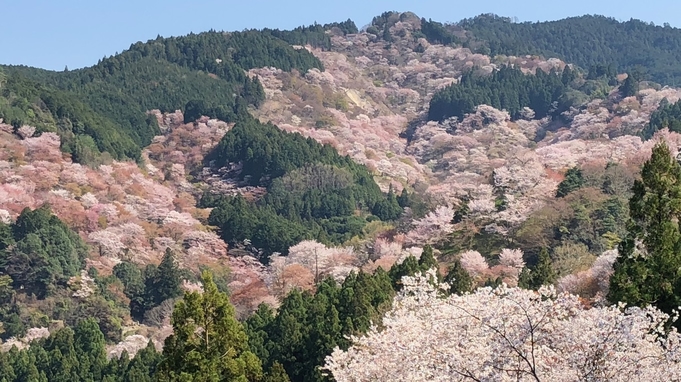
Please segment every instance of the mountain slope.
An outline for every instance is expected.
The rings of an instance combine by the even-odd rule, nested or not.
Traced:
[[[476,41],[470,41],[471,45],[482,44],[487,53],[493,55],[542,55],[546,57],[556,57],[588,69],[597,65],[612,64],[618,72],[630,72],[636,69],[642,70],[653,81],[670,85],[681,84],[681,68],[677,65],[681,58],[681,30],[667,26],[656,26],[634,19],[624,22],[602,16],[583,16],[554,21],[533,23],[529,22],[514,23],[508,18],[488,14],[463,20],[457,24],[468,31]]]
[[[1,313],[3,347],[26,346],[36,331],[59,338],[90,316],[99,319],[100,334],[92,324],[87,331],[105,337],[112,357],[135,353],[150,341],[158,347],[170,331],[170,313],[180,290],[199,290],[196,277],[204,268],[213,271],[219,288],[229,291],[239,318],[247,319],[248,345],[267,368],[277,369],[295,380],[325,381],[318,368],[333,348],[348,346],[347,334],[362,334],[388,307],[400,276],[454,263],[475,285],[518,284],[522,268],[534,272],[540,250],[560,278],[556,286],[588,299],[603,294],[615,247],[626,232],[628,194],[640,166],[657,140],[680,148],[681,135],[664,130],[678,128],[680,91],[641,81],[627,96],[617,88],[625,76],[592,79],[558,59],[483,55],[459,44],[466,39],[462,28],[424,20],[411,13],[387,13],[376,18],[373,26],[359,33],[347,23],[299,28],[293,31],[251,31],[237,40],[253,42],[247,47],[221,45],[234,34],[209,33],[142,43],[89,69],[60,73],[28,68],[8,68],[0,108],[7,120],[0,124],[0,231],[0,249],[25,207],[37,208],[49,202],[52,212],[91,247],[85,264],[61,274],[41,298],[32,298],[0,273],[0,298],[11,311]],[[94,124],[138,147],[144,144],[137,162],[109,160],[84,167],[64,154],[69,130],[82,140],[91,137],[78,122],[91,114],[108,121]],[[431,99],[475,78],[481,95],[455,113],[461,118],[427,118]],[[128,364],[150,363],[136,374],[148,381],[160,359],[150,346]],[[0,360],[0,375],[21,364],[17,358],[41,353],[42,345],[33,344],[30,349]],[[502,88],[505,100],[540,97],[534,112],[493,97]],[[485,81],[512,67],[505,88]],[[551,118],[554,101],[562,102],[564,94],[570,101],[557,118]],[[523,86],[542,77],[549,86],[533,86],[526,95]],[[26,357],[26,364],[37,364],[36,374],[45,364]],[[147,128],[127,118],[151,120]],[[54,330],[53,321],[62,321],[66,331]],[[65,100],[60,104],[48,101],[53,93]],[[648,126],[648,142],[636,135]],[[114,372],[125,375],[126,358]],[[12,266],[19,254],[6,252]],[[268,55],[279,49],[289,58]],[[39,136],[23,123],[37,125]],[[65,361],[54,372],[72,367]],[[308,44],[304,50],[287,44]]]
[[[165,38],[159,37],[146,43],[138,42],[122,53],[104,59],[94,66],[74,71],[56,72],[24,67],[3,67],[9,78],[19,75],[41,83],[46,88],[59,90],[73,96],[109,122],[108,130],[114,130],[125,138],[92,136],[100,151],[109,151],[112,156],[121,159],[125,157],[138,159],[140,149],[150,143],[153,136],[158,135],[158,127],[146,115],[146,110],[159,109],[166,112],[184,108],[190,100],[202,100],[206,110],[221,110],[219,117],[226,120],[234,119],[237,114],[244,113],[247,105],[258,105],[264,96],[257,80],[251,80],[244,71],[255,67],[272,66],[286,71],[297,70],[304,72],[312,68],[324,69],[320,61],[304,49],[294,49],[286,42],[274,36],[272,31],[246,31],[232,33],[208,32],[181,37]],[[133,151],[111,149],[127,138],[133,139],[136,147]],[[23,124],[20,119],[15,124]]]

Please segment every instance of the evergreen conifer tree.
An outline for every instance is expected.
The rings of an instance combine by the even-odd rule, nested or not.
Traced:
[[[428,245],[424,245],[423,251],[420,258],[418,262],[420,270],[423,272],[433,268],[437,270],[438,268],[438,263],[434,256],[432,246]]]
[[[263,377],[260,360],[248,349],[248,340],[242,325],[235,319],[235,311],[227,295],[218,291],[210,273],[203,272],[203,293],[194,292],[186,294],[182,300],[178,302],[172,315],[173,333],[165,342],[162,361],[157,376],[160,381],[256,381]]]
[[[525,267],[519,276],[518,285],[522,288],[537,290],[544,285],[551,285],[556,281],[557,277],[555,270],[553,268],[547,248],[542,248],[538,256],[536,265],[531,269]]]
[[[633,187],[633,194],[630,200],[630,220],[628,224],[628,235],[620,244],[618,257],[614,265],[614,272],[611,277],[608,298],[611,302],[624,302],[630,305],[639,306],[654,305],[663,311],[670,314],[681,305],[681,234],[679,228],[679,218],[681,218],[681,166],[672,156],[667,144],[659,143],[653,149],[651,158],[643,166],[640,180],[636,180]]]
[[[576,167],[571,167],[566,173],[565,178],[558,186],[556,194],[557,197],[564,197],[570,193],[582,187],[585,182],[582,173],[580,169]]]
[[[467,271],[463,267],[458,259],[454,263],[449,269],[448,272],[443,281],[450,285],[450,293],[455,294],[460,294],[471,291],[473,284],[472,279]]]

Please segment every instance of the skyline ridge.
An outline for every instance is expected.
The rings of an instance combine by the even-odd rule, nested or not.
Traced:
[[[419,16],[441,22],[455,22],[482,14],[491,13],[516,19],[520,22],[553,21],[581,15],[603,15],[623,22],[633,18],[663,26],[666,22],[675,27],[681,27],[681,21],[671,20],[669,16],[681,11],[681,4],[671,0],[660,0],[643,4],[627,0],[618,2],[606,1],[597,3],[580,0],[572,2],[569,7],[547,7],[545,3],[534,0],[524,2],[522,8],[496,0],[482,4],[454,4],[437,1],[424,1],[417,4],[403,0],[393,1],[381,0],[367,4],[350,1],[326,4],[304,0],[283,4],[267,0],[254,1],[247,4],[226,4],[213,0],[194,1],[188,13],[186,4],[176,0],[136,2],[124,0],[114,6],[68,0],[57,4],[47,1],[18,2],[5,5],[6,30],[22,30],[21,38],[8,34],[0,34],[0,45],[6,48],[0,53],[0,64],[23,65],[58,71],[67,67],[71,70],[95,65],[99,59],[127,49],[133,43],[152,39],[159,35],[166,37],[198,33],[212,29],[232,31],[247,29],[291,29],[316,22],[322,24],[352,19],[360,29],[371,22],[372,18],[390,10],[415,13]],[[30,23],[27,28],[25,17],[20,15],[30,15]]]

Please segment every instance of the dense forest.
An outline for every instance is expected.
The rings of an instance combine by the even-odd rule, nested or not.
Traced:
[[[428,116],[429,120],[443,120],[454,116],[462,119],[465,114],[474,112],[477,105],[485,104],[508,111],[512,117],[517,118],[524,107],[530,107],[534,112],[536,117],[542,118],[550,114],[559,112],[558,103],[564,97],[569,85],[575,77],[574,73],[568,68],[560,75],[555,72],[547,73],[538,69],[535,75],[526,75],[519,69],[507,66],[497,70],[488,76],[476,75],[471,71],[464,74],[459,82],[451,85],[435,93],[429,104]],[[562,110],[569,105],[561,105]]]
[[[172,240],[177,246],[158,248],[155,265],[126,246],[120,254],[108,255],[87,246],[93,239],[53,214],[49,205],[1,216],[0,225],[0,344],[0,381],[334,381],[322,368],[334,349],[346,350],[354,344],[350,336],[364,335],[400,302],[429,297],[411,289],[407,277],[433,270],[427,283],[448,282],[448,288],[432,294],[441,301],[455,294],[463,298],[480,286],[497,287],[511,279],[520,289],[536,290],[570,276],[585,278],[602,253],[620,251],[609,276],[591,282],[588,290],[610,287],[597,301],[644,306],[651,304],[671,315],[681,303],[680,259],[675,249],[681,247],[681,165],[666,146],[657,144],[639,177],[628,163],[577,161],[561,169],[541,167],[551,179],[549,195],[505,233],[486,228],[496,222],[491,217],[514,201],[495,180],[502,166],[493,165],[485,176],[495,183],[490,207],[462,196],[459,206],[450,200],[426,201],[426,181],[406,185],[400,193],[381,191],[371,171],[328,145],[259,121],[249,113],[262,105],[266,94],[260,81],[245,74],[248,69],[270,66],[289,72],[325,68],[320,60],[297,44],[331,50],[331,36],[359,33],[353,21],[305,26],[288,31],[272,29],[204,33],[139,42],[89,68],[59,72],[14,66],[0,67],[0,118],[22,136],[34,125],[36,134],[57,132],[63,149],[76,162],[94,166],[114,160],[141,160],[141,151],[161,132],[155,118],[147,114],[149,109],[183,110],[185,124],[207,115],[230,123],[230,129],[200,164],[230,170],[240,190],[232,195],[211,193],[205,183],[181,196],[169,190],[171,211],[140,228],[145,246]],[[615,100],[637,95],[639,80],[648,79],[673,84],[681,73],[674,65],[681,42],[677,29],[589,16],[546,23],[511,23],[508,19],[485,15],[452,26],[423,18],[413,36],[437,44],[470,47],[495,54],[538,54],[561,57],[582,67],[528,74],[509,65],[485,74],[477,66],[463,73],[459,81],[436,92],[429,105],[427,118],[434,121],[465,117],[483,103],[507,111],[513,119],[561,118],[563,112],[597,97]],[[248,263],[279,283],[273,266],[304,240],[314,240],[324,245],[350,248],[365,257],[340,277],[312,275],[308,290],[298,286],[277,288],[278,308],[258,301],[238,314],[230,299],[230,271],[220,260],[249,256]],[[213,270],[200,263],[190,271],[186,262],[203,261],[188,252],[181,261],[177,253],[195,245],[175,231],[152,237],[170,215],[186,217],[195,230],[223,245]],[[647,140],[663,128],[681,132],[681,101],[673,104],[664,99],[641,134]],[[144,199],[121,187],[120,198],[108,202],[122,219],[113,224],[87,207],[98,232],[136,221],[125,197]],[[107,349],[133,333],[147,339],[170,324],[173,332],[162,344],[151,341],[134,355],[107,353]],[[380,51],[394,40],[389,28],[406,15],[388,11],[374,19],[367,31],[377,36]],[[80,203],[93,188],[85,181],[60,194]],[[430,223],[421,242],[408,242],[410,232]],[[381,248],[396,259],[387,266],[379,264]],[[140,174],[122,170],[111,178],[126,181]],[[488,143],[461,139],[480,152]],[[630,48],[611,42],[635,40]],[[650,256],[638,256],[642,242]],[[144,175],[140,177],[154,184],[159,179]],[[616,79],[622,71],[629,74],[625,81]],[[120,184],[102,185],[109,192]],[[441,337],[436,329],[424,335]],[[595,301],[583,296],[579,304]],[[92,206],[107,203],[103,197]],[[11,179],[10,169],[1,178]]]
[[[280,35],[288,40],[305,40],[320,32],[316,28],[302,29],[287,33],[274,30],[224,33],[214,31],[180,37],[166,38],[159,37],[146,43],[138,42],[122,53],[103,59],[92,67],[71,71],[55,72],[19,66],[3,66],[8,86],[1,89],[8,105],[0,110],[0,117],[17,126],[34,123],[48,130],[57,130],[64,139],[64,151],[73,153],[76,146],[94,146],[86,149],[107,152],[116,159],[128,158],[137,159],[141,148],[149,144],[153,136],[159,134],[157,125],[145,112],[154,108],[164,111],[185,110],[190,102],[201,103],[200,112],[229,121],[244,113],[248,104],[256,106],[264,99],[264,93],[258,80],[249,78],[244,71],[252,68],[270,66],[288,71],[297,70],[304,73],[311,68],[323,69],[322,63],[305,49],[297,50],[276,36]],[[37,123],[33,114],[41,111],[54,115],[54,123]],[[348,30],[352,30],[352,24],[338,24]],[[87,161],[88,156],[82,155],[75,159]],[[86,136],[93,138],[94,144]]]
[[[430,19],[421,18],[420,23],[420,30],[413,30],[413,37],[417,39],[420,38],[425,38],[429,43],[433,44],[452,45],[461,44],[462,42],[450,29],[452,27]],[[366,32],[377,36],[388,42],[392,42],[392,37],[389,29],[399,21],[403,21],[411,17],[416,17],[416,15],[410,12],[401,13],[393,11],[389,11],[373,18],[371,24],[367,27]]]
[[[217,166],[224,166],[230,163],[241,163],[241,176],[254,185],[262,185],[268,188],[266,196],[256,203],[249,203],[242,197],[223,197],[208,194],[201,201],[203,207],[217,207],[211,212],[209,223],[220,228],[223,239],[230,243],[240,242],[249,238],[253,245],[264,250],[266,256],[274,252],[287,253],[287,249],[301,240],[314,238],[326,243],[342,243],[356,236],[361,236],[363,227],[370,219],[395,220],[403,213],[397,197],[392,191],[386,196],[382,193],[365,167],[356,163],[346,156],[340,156],[330,145],[323,145],[310,138],[305,138],[299,134],[285,133],[272,124],[263,124],[252,118],[243,118],[223,138],[207,160]],[[356,216],[355,211],[374,214],[372,216]]]
[[[139,159],[141,142],[149,140],[160,132],[155,119],[142,114],[134,116],[138,130],[122,129],[112,120],[93,110],[89,105],[73,94],[28,79],[16,73],[5,76],[0,71],[0,118],[18,129],[25,125],[35,127],[38,134],[44,132],[57,132],[61,138],[63,151],[70,154],[76,162],[94,164],[101,153],[105,152],[115,159]]]
[[[83,272],[88,248],[77,233],[73,231],[52,213],[49,207],[45,206],[35,210],[25,209],[15,222],[9,225],[0,223],[0,260],[2,307],[0,311],[1,332],[0,337],[4,340],[25,335],[27,329],[34,327],[48,327],[55,319],[68,326],[74,326],[84,318],[96,318],[107,341],[119,341],[121,334],[120,319],[127,309],[123,302],[116,300],[111,293],[91,298],[73,298],[72,291],[92,276],[104,286],[116,279],[103,280]]]
[[[349,34],[354,34],[359,32],[358,28],[352,20],[349,19],[343,22],[335,22],[322,25],[317,23],[307,26],[302,26],[289,30],[270,29],[266,28],[261,31],[267,33],[288,43],[294,45],[309,45],[326,50],[331,50],[331,38],[327,31],[330,31],[344,35]]]
[[[425,271],[437,265],[432,248],[426,246],[419,260],[412,257],[386,271],[380,269],[373,274],[352,273],[340,284],[332,279],[320,280],[314,293],[291,290],[276,313],[269,306],[263,305],[243,322],[236,321],[234,310],[224,289],[224,279],[206,272],[201,275],[203,293],[181,291],[181,279],[194,279],[198,277],[179,269],[169,250],[159,266],[148,265],[143,270],[128,261],[116,265],[113,275],[102,278],[93,273],[94,286],[103,302],[94,306],[91,298],[79,295],[67,296],[72,284],[66,280],[82,269],[85,247],[77,236],[45,208],[32,211],[27,209],[13,225],[0,225],[3,274],[0,281],[3,302],[2,320],[3,338],[24,335],[28,326],[54,327],[49,337],[34,341],[29,348],[0,352],[0,373],[3,381],[154,381],[195,379],[199,376],[212,380],[282,381],[294,380],[325,381],[330,379],[320,371],[326,357],[337,346],[344,349],[350,346],[349,335],[365,333],[388,309],[402,277]],[[114,285],[122,285],[133,317],[148,320],[161,319],[164,305],[175,304],[172,314],[173,334],[166,339],[163,351],[159,353],[151,342],[131,359],[125,350],[120,357],[107,357],[106,343],[120,340],[120,311],[102,309],[101,304],[120,307],[124,300],[111,291]],[[443,280],[459,280],[449,292],[454,293],[470,290],[470,279],[466,285],[467,274],[458,266],[449,271]],[[25,302],[26,293],[34,294],[35,301]],[[42,266],[34,268],[27,266],[28,262]],[[197,327],[205,328],[205,333],[197,331]],[[53,321],[45,322],[48,313]]]
[[[650,121],[642,133],[645,139],[650,139],[656,131],[667,128],[671,131],[679,133],[681,130],[681,102],[677,102],[673,104],[670,104],[667,99],[663,99],[660,104],[657,110],[651,114]]]
[[[667,26],[658,26],[635,19],[624,22],[602,16],[584,16],[568,18],[556,21],[514,23],[509,18],[488,14],[460,21],[457,26],[463,28],[472,34],[473,39],[466,43],[472,47],[477,46],[482,53],[494,55],[541,55],[545,57],[556,57],[586,69],[603,64],[612,64],[619,73],[639,70],[644,74],[644,78],[663,84],[675,86],[681,83],[681,69],[677,64],[681,58],[681,30]]]

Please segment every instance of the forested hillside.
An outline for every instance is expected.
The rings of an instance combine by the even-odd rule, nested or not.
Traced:
[[[244,71],[255,67],[272,66],[288,71],[295,69],[304,73],[311,68],[323,68],[321,62],[307,51],[294,49],[286,42],[276,37],[275,31],[247,31],[230,33],[208,32],[181,37],[159,38],[144,43],[138,42],[122,53],[104,59],[92,67],[72,71],[54,72],[25,67],[4,67],[7,76],[15,82],[22,82],[21,76],[39,82],[43,91],[58,94],[86,107],[91,110],[89,119],[80,112],[71,111],[61,105],[43,102],[50,113],[64,120],[64,124],[83,125],[77,135],[91,136],[98,150],[108,152],[115,158],[138,158],[141,148],[148,145],[159,130],[153,120],[146,117],[146,111],[153,109],[168,111],[185,108],[190,101],[200,101],[204,106],[202,111],[210,110],[214,116],[229,121],[234,119],[236,114],[244,113],[247,104],[258,106],[265,96],[257,79],[251,80]],[[12,101],[23,113],[1,113],[0,117],[17,126],[35,121],[23,114],[38,107],[31,105],[40,94],[27,94],[25,90],[10,87],[2,89],[6,97],[27,99],[27,101]],[[64,137],[65,151],[71,151],[68,129],[55,129]],[[314,32],[306,30],[283,36],[289,39],[302,38]]]
[[[546,57],[556,57],[579,66],[587,70],[596,66],[612,64],[618,72],[629,72],[640,70],[646,78],[659,83],[670,85],[681,85],[681,70],[677,64],[681,58],[681,30],[667,26],[658,26],[635,19],[623,22],[603,16],[584,16],[568,18],[556,21],[513,23],[509,18],[492,15],[481,15],[474,18],[462,20],[457,25],[467,30],[474,39],[469,42],[472,47],[479,43],[481,51],[493,55],[542,55]]]
[[[679,270],[681,183],[681,90],[666,85],[676,77],[676,29],[590,16],[538,24],[516,24],[488,15],[449,25],[410,13],[384,12],[361,31],[351,20],[280,30],[213,31],[141,42],[88,68],[59,72],[16,66],[0,67],[0,381],[322,381],[544,380],[681,379],[681,342],[673,312],[681,301]],[[643,59],[621,40],[651,56]],[[620,300],[635,308],[623,311]]]
[[[428,118],[432,120],[443,120],[453,116],[463,119],[465,114],[473,113],[477,106],[485,104],[508,111],[516,119],[524,108],[531,108],[537,118],[543,118],[551,114],[557,115],[573,106],[565,93],[571,90],[569,86],[576,76],[568,66],[561,74],[555,72],[547,73],[539,69],[535,75],[525,75],[520,69],[516,69],[506,66],[488,76],[476,76],[471,72],[465,73],[459,82],[451,85],[441,91],[435,93],[429,104]]]
[[[210,224],[221,228],[222,237],[229,243],[240,242],[249,238],[254,246],[265,250],[264,262],[272,252],[288,253],[288,248],[305,239],[317,239],[328,244],[341,244],[356,236],[362,236],[362,231],[367,222],[367,214],[373,212],[373,218],[387,221],[397,219],[403,210],[392,191],[385,197],[366,168],[354,162],[347,156],[341,156],[329,145],[322,145],[310,138],[305,138],[299,134],[283,132],[271,124],[263,124],[252,118],[248,118],[239,122],[226,134],[208,159],[220,166],[239,162],[241,166],[241,175],[254,185],[263,185],[267,187],[267,195],[257,203],[248,203],[241,197],[218,197],[208,194],[201,200],[204,207],[215,207],[209,218]]]
[[[144,139],[148,140],[159,131],[155,120],[142,114],[134,116],[138,130],[121,129],[117,123],[95,111],[82,100],[75,95],[26,78],[16,73],[6,75],[0,71],[0,118],[18,130],[24,126],[29,126],[38,133],[47,132],[54,132],[59,134],[62,140],[62,151],[69,153],[76,162],[95,164],[100,154],[106,152],[115,159],[123,159],[128,158],[138,160],[140,155],[140,134],[145,134]]]

